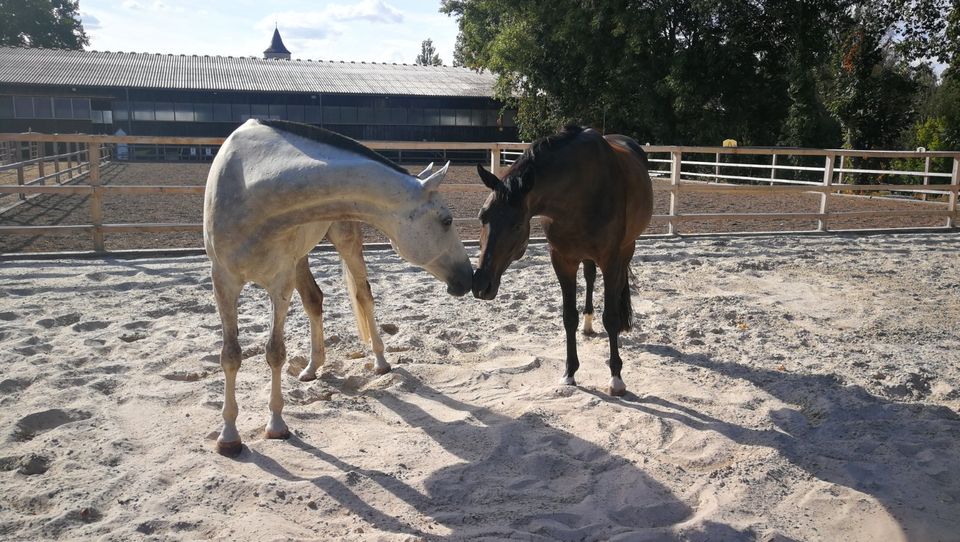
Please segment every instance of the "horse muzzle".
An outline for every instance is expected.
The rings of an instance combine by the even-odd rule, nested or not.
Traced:
[[[447,293],[453,296],[460,297],[471,291],[473,271],[469,264],[457,270],[456,277],[447,281]]]
[[[498,292],[500,282],[499,278],[495,279],[491,277],[490,273],[483,269],[477,269],[473,276],[472,291],[474,296],[479,299],[487,300],[491,300],[495,298]]]

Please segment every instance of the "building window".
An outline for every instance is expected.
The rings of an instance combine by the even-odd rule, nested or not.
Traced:
[[[440,112],[440,126],[455,126],[457,118],[456,111],[448,109],[441,109]]]
[[[250,118],[250,108],[249,104],[232,104],[233,122],[244,122]]]
[[[321,114],[321,106],[314,106],[305,106],[305,122],[313,124],[323,124],[324,120]]]
[[[287,110],[288,120],[295,122],[304,122],[305,117],[304,106],[300,105],[288,105]]]
[[[160,121],[171,122],[175,120],[175,116],[173,103],[167,102],[160,102],[155,104],[155,120]]]
[[[91,120],[91,103],[89,99],[83,98],[72,98],[73,112],[73,118],[79,120]]]
[[[422,125],[429,126],[436,126],[440,124],[440,114],[438,109],[433,108],[423,109],[423,120]]]
[[[114,103],[114,107],[113,114],[114,118],[118,121],[128,121],[128,103],[119,101]]]
[[[285,120],[287,117],[287,106],[280,104],[282,105],[269,105],[269,118],[274,119]]]
[[[456,112],[456,122],[457,126],[468,126],[472,125],[472,117],[471,110],[467,109],[457,109]]]
[[[191,103],[175,103],[174,106],[175,120],[179,122],[192,122],[195,120],[193,104]]]
[[[53,118],[53,114],[52,99],[48,97],[38,97],[34,99],[35,118],[49,119]]]
[[[231,122],[233,119],[231,113],[231,104],[221,104],[217,103],[213,105],[213,122]]]
[[[419,108],[412,108],[407,111],[407,123],[414,125],[420,125],[424,124],[424,119],[423,110]]]
[[[340,111],[340,107],[327,106],[329,107],[323,107],[323,118],[325,123],[334,124],[339,124],[341,121]]]
[[[340,107],[340,123],[345,124],[357,124],[357,107]]]
[[[54,98],[54,116],[58,119],[72,119],[73,117],[72,104],[70,98]]]
[[[13,100],[12,96],[0,96],[0,118],[14,118],[14,111]]]
[[[113,124],[113,112],[109,110],[94,110],[91,111],[92,117],[92,122],[99,124]]]
[[[32,97],[14,96],[14,109],[16,118],[35,118],[34,111],[34,102]]]
[[[269,114],[269,109],[268,105],[264,104],[251,104],[251,109],[250,116],[254,118],[261,119],[268,118]]]
[[[133,120],[140,121],[151,121],[156,120],[154,108],[154,104],[150,102],[133,102]]]
[[[195,118],[196,122],[213,122],[214,120],[213,104],[207,103],[198,103],[194,104]]]

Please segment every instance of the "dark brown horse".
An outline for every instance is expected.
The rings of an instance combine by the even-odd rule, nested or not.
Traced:
[[[603,323],[609,337],[611,381],[609,391],[611,395],[623,395],[626,390],[620,375],[622,364],[618,349],[618,334],[630,328],[632,316],[628,275],[636,239],[650,222],[653,207],[652,190],[645,153],[633,139],[620,135],[602,135],[594,130],[569,127],[561,133],[536,141],[505,174],[503,180],[478,165],[478,171],[485,185],[493,191],[481,210],[480,260],[472,282],[475,297],[490,300],[496,296],[503,273],[510,264],[524,255],[528,243],[531,217],[539,216],[549,244],[551,260],[562,290],[564,327],[566,332],[566,367],[563,384],[576,385],[574,376],[579,366],[576,345],[576,330],[579,320],[576,305],[576,275],[582,261],[586,280],[585,333],[592,333],[592,293],[598,265],[605,281]]]

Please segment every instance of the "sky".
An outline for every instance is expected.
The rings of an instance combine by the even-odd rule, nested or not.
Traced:
[[[269,47],[275,23],[294,59],[413,63],[424,39],[431,38],[444,64],[450,65],[457,32],[456,20],[438,12],[440,0],[384,0],[294,1],[232,0],[187,1],[183,0],[80,0],[80,11],[84,28],[90,40],[87,50],[259,57]]]

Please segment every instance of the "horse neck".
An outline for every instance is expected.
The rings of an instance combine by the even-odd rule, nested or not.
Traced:
[[[260,217],[262,222],[278,227],[290,227],[321,221],[357,220],[371,224],[390,236],[394,233],[402,214],[406,213],[422,188],[415,178],[378,165],[367,163],[356,167],[296,169],[292,168],[272,179],[257,183],[248,201],[254,209],[253,214]]]
[[[527,205],[531,219],[534,216],[543,216],[555,219],[562,218],[581,205],[588,205],[593,198],[596,187],[578,181],[581,176],[571,171],[565,171],[558,167],[552,167],[548,164],[544,167],[538,167],[535,171],[534,186],[527,196]]]

